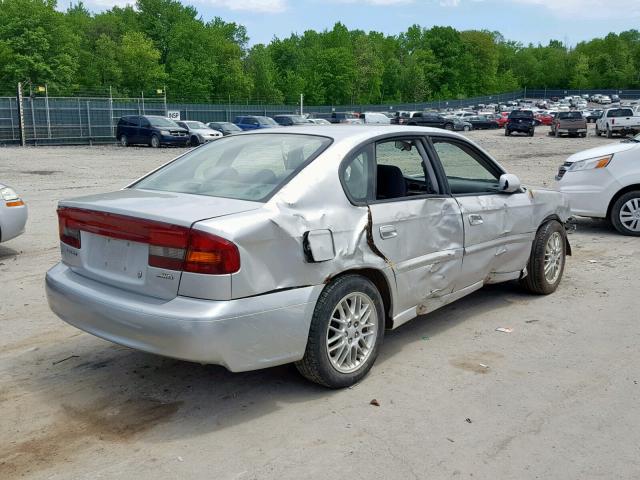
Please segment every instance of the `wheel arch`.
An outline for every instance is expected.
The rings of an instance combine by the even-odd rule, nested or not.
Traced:
[[[372,282],[378,290],[382,298],[385,317],[385,328],[389,329],[392,327],[393,309],[393,300],[391,288],[388,278],[381,270],[374,268],[353,268],[331,276],[324,282],[327,284],[340,277],[351,274],[363,276]]]
[[[640,183],[634,183],[636,184],[631,184],[624,187],[617,192],[611,199],[607,208],[606,218],[609,219],[613,206],[618,199],[623,195],[631,191],[638,190],[640,191]]]
[[[560,223],[563,227],[565,224],[558,215],[554,213],[549,215],[541,222],[536,231],[536,233],[547,223],[551,221],[556,221]],[[572,256],[572,251],[570,243],[568,239],[568,235],[565,235],[565,239],[566,255],[568,256]],[[565,230],[566,232],[566,227]]]

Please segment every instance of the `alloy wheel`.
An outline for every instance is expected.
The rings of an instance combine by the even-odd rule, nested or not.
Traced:
[[[554,232],[548,239],[545,247],[544,266],[544,272],[545,278],[549,284],[554,284],[557,280],[562,269],[563,255],[563,239],[559,232]]]
[[[340,300],[332,312],[327,331],[326,341],[327,351],[331,364],[338,372],[345,373],[353,372],[366,362],[373,351],[376,343],[378,327],[378,317],[373,300],[367,295],[361,292],[355,292],[347,295]]]

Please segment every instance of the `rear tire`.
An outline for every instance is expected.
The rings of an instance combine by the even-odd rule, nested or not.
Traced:
[[[601,131],[598,129],[597,124],[595,130],[596,136],[600,137],[601,135]]]
[[[612,139],[613,135],[612,131],[609,126],[607,126],[606,135],[606,137],[610,139],[611,137]]]
[[[511,134],[510,130],[507,128],[505,128],[505,136],[510,136]]]
[[[531,253],[527,266],[528,275],[520,281],[521,285],[532,294],[546,295],[554,292],[562,279],[566,257],[566,232],[563,226],[556,220],[551,220],[542,225],[538,230],[532,246]]]
[[[471,130],[471,129],[468,125],[464,125],[466,126],[463,126],[463,131],[467,132]]]
[[[160,146],[160,140],[158,136],[153,134],[150,140],[150,146],[153,148],[159,148]]]
[[[610,220],[615,229],[621,234],[631,236],[640,236],[640,190],[635,190],[624,194],[618,198],[611,208],[610,216]]]
[[[349,274],[338,278],[327,285],[319,296],[312,318],[304,357],[295,364],[300,373],[309,380],[329,388],[344,388],[359,382],[368,372],[374,363],[383,340],[385,324],[384,308],[380,294],[375,285],[368,279],[359,275]],[[365,325],[359,321],[365,317]]]

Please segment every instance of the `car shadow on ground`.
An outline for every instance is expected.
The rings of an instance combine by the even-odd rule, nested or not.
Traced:
[[[570,231],[570,235],[569,239],[571,240],[571,233],[601,235],[623,237],[623,235],[618,232],[607,219],[582,217],[574,217],[572,222],[575,226],[575,231]]]
[[[1,245],[0,246],[0,261],[5,260],[11,258],[15,258],[18,254],[19,252],[11,248]]]
[[[122,410],[122,430],[129,429],[126,419],[131,419],[133,430],[142,428],[136,421],[146,418],[158,422],[155,415],[145,416],[141,410],[145,408],[157,409],[161,405],[173,405],[181,412],[178,416],[181,425],[171,429],[170,436],[183,437],[211,432],[269,414],[290,404],[331,396],[337,393],[306,381],[300,376],[292,364],[252,372],[232,373],[219,366],[203,365],[151,355],[108,343],[86,334],[68,338],[57,345],[44,346],[37,352],[41,360],[35,365],[26,365],[18,358],[14,359],[32,374],[29,383],[19,387],[33,390],[34,394],[48,396],[46,404],[61,404],[61,413],[71,421],[80,418],[90,419],[96,426],[101,423],[100,411],[104,411],[105,428],[108,432],[107,413],[115,408]],[[521,290],[516,283],[488,286],[457,302],[414,320],[394,331],[388,331],[379,357],[371,375],[414,342],[424,342],[425,337],[436,343],[440,333],[472,317],[510,306],[515,301],[536,299]]]
[[[15,439],[8,445],[0,446],[13,461],[0,464],[0,470],[13,475],[48,468],[62,458],[71,458],[95,442],[124,443],[155,427],[162,427],[162,434],[146,436],[145,442],[161,442],[186,439],[210,434],[285,410],[296,404],[344,395],[344,391],[329,390],[309,382],[300,376],[292,364],[252,372],[232,373],[220,366],[202,365],[161,357],[137,351],[69,330],[73,334],[58,342],[49,342],[34,352],[33,348],[12,356],[5,365],[17,380],[0,389],[0,401],[30,395],[37,396],[36,404],[46,409],[50,424],[37,432],[35,438]],[[486,287],[450,305],[418,318],[387,334],[379,357],[372,371],[363,383],[384,372],[384,366],[415,342],[437,342],[439,335],[449,329],[474,317],[510,307],[515,302],[535,302],[539,297],[527,294],[514,282]],[[366,386],[357,384],[349,395],[361,401],[358,389]]]

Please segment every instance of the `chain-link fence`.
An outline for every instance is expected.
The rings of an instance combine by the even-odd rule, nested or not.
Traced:
[[[526,89],[522,94],[528,98],[535,99],[551,98],[554,97],[562,98],[566,96],[585,95],[593,95],[598,94],[611,96],[612,95],[618,95],[620,99],[631,100],[640,99],[640,90],[603,89]]]
[[[26,145],[115,143],[115,130],[119,118],[125,115],[168,115],[172,113],[182,119],[205,121],[233,121],[237,115],[258,115],[271,116],[287,113],[300,113],[300,105],[232,104],[205,104],[167,103],[164,98],[59,97],[39,96],[26,96],[21,99],[17,97],[0,97],[0,144],[18,144],[22,141]],[[472,105],[504,102],[524,97],[535,98],[591,93],[619,94],[623,98],[640,98],[640,91],[625,91],[621,95],[619,90],[593,91],[561,90],[520,90],[516,91],[473,98],[373,105],[304,106],[304,113],[355,112],[442,109],[456,109]]]

